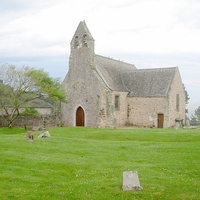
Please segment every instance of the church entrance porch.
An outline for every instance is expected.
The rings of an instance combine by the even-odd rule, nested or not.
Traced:
[[[85,117],[84,111],[82,107],[78,107],[77,111],[76,112],[76,126],[84,126],[85,125],[84,121],[86,120],[84,119]]]

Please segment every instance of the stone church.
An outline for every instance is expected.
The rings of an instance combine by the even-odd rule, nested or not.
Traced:
[[[86,25],[85,21],[81,21],[71,41],[71,52],[69,60],[69,70],[63,82],[68,98],[69,103],[62,105],[62,122],[64,126],[111,127],[137,126],[144,127],[155,127],[162,128],[174,126],[177,120],[185,120],[185,93],[178,67],[165,68],[137,69],[134,65],[95,54],[95,41]]]

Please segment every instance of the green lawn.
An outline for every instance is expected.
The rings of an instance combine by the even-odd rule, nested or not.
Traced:
[[[87,128],[70,127],[66,128],[58,128],[49,130],[51,138],[37,138],[38,132],[34,133],[35,138],[34,142],[27,142],[24,129],[14,129],[0,128],[0,199],[35,200],[48,200],[52,199],[61,200],[122,200],[135,199],[154,200],[158,199],[163,200],[195,200],[200,199],[200,129],[192,129],[194,130],[182,129],[177,130],[171,129],[105,129]],[[129,170],[137,170],[139,177],[141,186],[143,187],[143,191],[122,191],[122,173]]]

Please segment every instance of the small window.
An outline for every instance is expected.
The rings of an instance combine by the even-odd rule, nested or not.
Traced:
[[[79,40],[78,36],[75,37],[74,46],[75,48],[79,48]]]
[[[115,109],[119,109],[119,96],[117,94],[115,97]]]
[[[179,104],[180,98],[178,93],[176,96],[176,110],[179,111]]]

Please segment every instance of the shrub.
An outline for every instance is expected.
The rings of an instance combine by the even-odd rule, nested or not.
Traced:
[[[22,113],[22,114],[33,115],[37,115],[40,113],[34,108],[25,108],[25,109]]]

